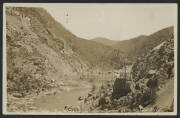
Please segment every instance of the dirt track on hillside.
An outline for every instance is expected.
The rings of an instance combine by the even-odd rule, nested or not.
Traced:
[[[157,98],[154,104],[147,107],[146,110],[149,109],[154,110],[152,109],[156,106],[158,111],[160,112],[164,112],[170,109],[172,106],[174,98],[174,79],[170,79],[172,80],[168,80],[164,86],[162,87],[164,88],[159,89],[161,90],[157,92]]]

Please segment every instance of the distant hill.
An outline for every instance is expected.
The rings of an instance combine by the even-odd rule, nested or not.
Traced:
[[[120,50],[130,56],[136,52],[138,47],[142,45],[143,45],[144,42],[147,36],[143,35],[136,37],[132,39],[121,41],[120,41],[113,45],[111,46],[113,47]]]
[[[109,46],[113,45],[117,43],[117,41],[115,41],[102,37],[97,37],[93,39],[90,40],[95,41],[102,44]]]
[[[168,40],[172,35],[174,32],[173,26],[172,26],[165,28],[154,33],[150,35],[141,35],[137,37],[128,40],[118,41],[113,41],[106,38],[100,37],[95,38],[90,40],[100,43],[104,45],[109,46],[119,51],[129,57],[133,60],[137,59],[135,58],[145,53],[150,50],[164,41]]]
[[[151,49],[158,45],[164,41],[165,41],[171,38],[171,37],[174,32],[173,26],[167,28],[165,28],[154,33],[148,36],[144,35],[139,36],[132,39],[127,40],[123,41],[120,41],[113,45],[112,46],[112,47],[121,51],[128,55],[129,57],[136,58],[136,57],[141,55],[145,53]]]

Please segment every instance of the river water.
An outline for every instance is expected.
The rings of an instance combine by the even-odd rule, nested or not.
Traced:
[[[81,96],[87,96],[90,91],[92,90],[92,86],[94,85],[96,86],[96,90],[100,89],[99,88],[104,82],[105,81],[110,80],[110,78],[112,78],[110,74],[108,77],[107,75],[107,80],[104,78],[101,80],[95,79],[97,80],[93,80],[93,82],[81,81],[80,80],[75,82],[70,82],[65,86],[62,88],[74,88],[72,89],[65,90],[55,93],[57,94],[49,94],[38,96],[38,97],[34,99],[34,105],[38,111],[45,111],[54,112],[58,111],[59,112],[63,112],[66,105],[71,106],[78,106],[79,104],[78,98]]]
[[[45,111],[54,112],[56,111],[63,112],[65,106],[68,105],[73,106],[77,106],[78,104],[78,97],[83,96],[88,96],[86,95],[90,92],[91,88],[89,87],[85,88],[82,88],[74,89],[67,91],[62,91],[56,94],[52,94],[48,95],[40,96],[34,100],[34,106],[40,111]]]

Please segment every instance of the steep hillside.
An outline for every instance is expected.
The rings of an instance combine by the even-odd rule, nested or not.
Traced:
[[[147,52],[164,41],[168,40],[172,35],[174,31],[174,29],[172,25],[171,27],[165,28],[152,34],[148,36],[142,35],[135,38],[123,41],[119,41],[119,42],[113,45],[113,47],[120,50],[128,55],[133,58],[136,58],[138,56],[142,55],[142,54]]]
[[[115,81],[108,81],[103,85],[99,88],[101,89],[96,92],[92,91],[92,96],[88,96],[85,104],[90,107],[92,112],[173,112],[174,88],[174,40],[173,36],[167,40],[166,40],[143,55],[139,57],[135,63],[133,64],[132,69],[129,76],[120,76],[120,78],[116,78]]]
[[[38,8],[16,8],[10,7],[6,9],[6,29],[7,35],[6,33],[7,43],[7,68],[8,74],[7,78],[8,82],[8,90],[11,91],[27,91],[27,92],[31,89],[46,89],[55,86],[56,82],[54,81],[59,81],[58,83],[77,77],[77,72],[81,70],[87,70],[87,63],[79,57],[78,53],[72,51],[71,47],[72,39],[75,36],[68,31],[55,21],[52,18],[45,10]]]
[[[59,23],[54,20],[51,15],[41,8],[13,7],[6,7],[6,24],[7,52],[8,89],[8,91],[15,91],[13,90],[22,91],[28,90],[31,88],[38,89],[51,87],[58,83],[62,83],[63,81],[74,80],[75,78],[79,78],[80,73],[92,70],[96,68],[101,70],[110,69],[117,67],[118,68],[120,64],[119,64],[122,54],[118,51],[108,46],[98,43],[80,38],[76,36],[66,29]],[[119,63],[117,64],[113,63]]]
[[[98,42],[105,45],[109,46],[113,45],[117,43],[117,41],[110,40],[106,38],[102,37],[97,37],[93,39],[90,40],[97,42]]]
[[[135,83],[136,86],[135,87],[136,91],[147,91],[149,88],[151,91],[155,91],[155,95],[156,93],[157,95],[154,101],[154,107],[157,107],[157,110],[160,111],[170,110],[172,108],[170,108],[174,98],[173,92],[174,90],[174,40],[173,36],[167,40],[162,42],[162,43],[151,50],[146,54],[140,57],[139,58],[133,66],[132,69],[132,78]],[[147,104],[140,104],[144,107],[147,105],[149,105],[147,101]],[[165,88],[167,87],[170,89],[169,90]],[[169,104],[169,106],[164,105],[166,104]],[[152,100],[154,99],[152,98],[151,98]]]
[[[88,61],[90,63],[90,67],[91,69],[95,68],[99,68],[103,70],[110,70],[115,68],[120,68],[121,65],[122,67],[122,63],[124,54],[120,51],[109,46],[104,45],[93,41],[86,40],[79,38],[78,40],[74,40],[74,44],[72,48],[75,51],[79,53],[81,58]]]

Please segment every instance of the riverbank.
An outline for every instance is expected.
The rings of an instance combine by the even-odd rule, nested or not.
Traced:
[[[91,83],[84,81],[80,81],[76,82],[69,82],[65,83],[62,85],[57,87],[42,91],[39,92],[33,91],[27,95],[23,97],[20,95],[16,93],[7,94],[7,112],[36,112],[40,111],[45,110],[53,111],[60,110],[62,111],[65,105],[68,105],[68,99],[72,99],[73,95],[70,94],[74,94],[72,93],[76,92],[76,98],[73,99],[73,102],[69,102],[72,104],[74,102],[78,102],[78,97],[87,94],[92,88],[92,87]],[[80,90],[82,91],[86,90],[85,92],[78,94],[79,89]],[[57,103],[62,103],[62,101],[67,101],[66,104],[59,104]],[[59,96],[65,96],[68,98],[62,98]],[[54,106],[53,104],[54,102]],[[68,95],[70,96],[67,96]],[[44,102],[45,101],[47,102]]]

